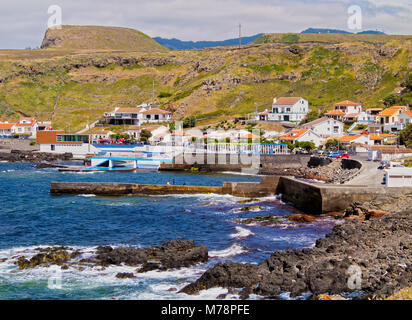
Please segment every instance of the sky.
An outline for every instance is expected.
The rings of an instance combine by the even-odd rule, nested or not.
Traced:
[[[355,32],[366,30],[379,30],[389,34],[412,34],[412,0],[242,0],[0,0],[0,49],[21,49],[40,46],[51,15],[47,12],[50,5],[58,5],[61,9],[63,25],[97,25],[127,27],[139,30],[153,37],[157,36],[195,41],[206,40],[221,40],[238,37],[238,24],[242,23],[242,35],[246,36],[261,33],[271,33],[300,32],[308,27],[340,29]],[[348,13],[350,6],[358,6],[361,10],[362,24],[358,30],[350,30],[347,24],[354,12]]]

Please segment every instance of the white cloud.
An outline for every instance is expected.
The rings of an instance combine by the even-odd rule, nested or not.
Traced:
[[[63,24],[90,25],[107,25],[129,27],[140,30],[152,36],[173,37],[185,40],[219,40],[236,37],[238,23],[242,23],[244,36],[264,32],[299,32],[308,27],[322,27],[346,29],[348,16],[347,9],[349,5],[360,5],[363,11],[363,29],[378,29],[395,34],[411,34],[412,0],[405,0],[304,0],[143,0],[120,0],[116,1],[106,0],[14,0],[12,3],[0,3],[0,48],[19,48],[38,46],[41,42],[48,18],[47,9],[49,5],[58,4],[63,8]]]

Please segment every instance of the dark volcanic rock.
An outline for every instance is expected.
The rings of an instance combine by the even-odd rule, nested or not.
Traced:
[[[135,278],[135,275],[132,273],[118,273],[117,275],[116,273],[116,278],[124,279],[131,278]]]
[[[206,246],[196,246],[193,240],[172,240],[174,241],[167,242],[160,246],[156,246],[148,248],[123,248],[99,247],[97,251],[98,255],[96,257],[97,261],[103,266],[113,264],[117,265],[124,264],[130,266],[136,266],[143,265],[139,272],[144,272],[157,269],[164,270],[175,268],[188,267],[200,263],[208,262],[208,250]]]
[[[363,221],[356,219],[347,221],[343,224],[336,226],[330,234],[316,242],[315,248],[310,249],[278,251],[258,266],[231,262],[219,263],[207,271],[196,281],[180,291],[189,294],[194,294],[203,289],[208,289],[214,287],[237,288],[248,288],[252,292],[263,296],[278,297],[281,292],[291,292],[291,296],[297,296],[307,292],[317,295],[325,293],[334,294],[364,290],[363,298],[388,295],[412,282],[412,216],[409,210],[401,213],[391,214],[378,219]],[[350,278],[354,269],[359,270],[361,279],[360,289],[349,285]]]
[[[137,272],[145,272],[153,270],[164,270],[185,267],[189,267],[199,263],[203,263],[208,261],[208,250],[206,246],[196,246],[193,240],[174,240],[159,246],[155,246],[147,248],[127,248],[121,247],[117,248],[113,248],[109,246],[101,246],[97,248],[96,255],[85,259],[76,259],[80,261],[73,261],[73,259],[81,255],[80,251],[62,247],[38,248],[39,253],[35,254],[32,258],[28,259],[24,256],[18,257],[15,263],[22,269],[33,268],[37,266],[60,265],[66,268],[70,265],[76,266],[80,265],[97,266],[105,267],[111,265],[118,265],[123,264],[129,266],[142,266]],[[127,277],[127,274],[121,274],[117,277]]]
[[[71,160],[74,156],[70,153],[59,154],[55,153],[48,153],[33,151],[16,150],[13,150],[9,153],[0,152],[0,161],[21,162],[34,162],[45,163],[43,162],[49,163],[55,161],[64,161]]]

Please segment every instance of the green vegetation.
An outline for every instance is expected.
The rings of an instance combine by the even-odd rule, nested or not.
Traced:
[[[299,37],[297,34],[285,34],[285,36],[284,34],[280,40],[280,42],[294,43],[299,41],[300,38]]]
[[[152,135],[150,131],[146,129],[142,129],[140,133],[140,141],[148,141]]]
[[[3,50],[0,56],[0,120],[15,121],[21,115],[34,116],[40,121],[51,120],[54,128],[74,132],[84,128],[86,124],[100,119],[105,112],[111,111],[116,107],[132,107],[152,100],[152,88],[154,80],[157,94],[156,101],[161,108],[175,111],[174,115],[177,120],[186,119],[186,127],[197,126],[215,128],[247,127],[246,121],[242,120],[235,124],[225,120],[236,117],[245,117],[248,113],[270,109],[273,98],[283,96],[301,96],[308,100],[313,111],[309,113],[307,122],[320,117],[338,101],[349,99],[362,102],[365,108],[396,104],[412,106],[411,77],[408,71],[408,64],[412,57],[411,50],[412,36],[375,36],[321,35],[299,34],[297,44],[292,44],[293,34],[263,35],[266,42],[278,42],[276,46],[249,47],[243,49],[245,54],[233,55],[231,51],[213,50],[170,52],[166,51],[144,52],[137,50],[96,51],[91,50],[80,52],[67,48],[40,50]],[[337,51],[335,43],[342,43]]]
[[[183,120],[183,127],[186,128],[191,128],[196,126],[196,117],[194,116],[190,116],[184,119]]]
[[[405,144],[408,147],[412,147],[412,123],[409,123],[401,132],[400,134],[401,144]]]

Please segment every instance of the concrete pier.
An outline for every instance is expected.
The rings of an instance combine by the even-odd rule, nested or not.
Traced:
[[[365,185],[333,185],[313,184],[309,183],[289,177],[277,176],[263,176],[261,182],[225,182],[222,187],[209,186],[153,185],[118,183],[94,183],[78,182],[74,183],[56,182],[52,182],[50,186],[50,192],[52,195],[75,194],[90,194],[110,196],[137,195],[157,195],[180,194],[205,194],[209,193],[222,194],[226,194],[243,197],[263,197],[277,194],[281,194],[284,201],[292,203],[296,207],[309,214],[321,214],[329,212],[344,210],[354,201],[369,201],[381,195],[395,194],[396,195],[412,193],[412,188],[397,188],[375,187],[369,187]]]

